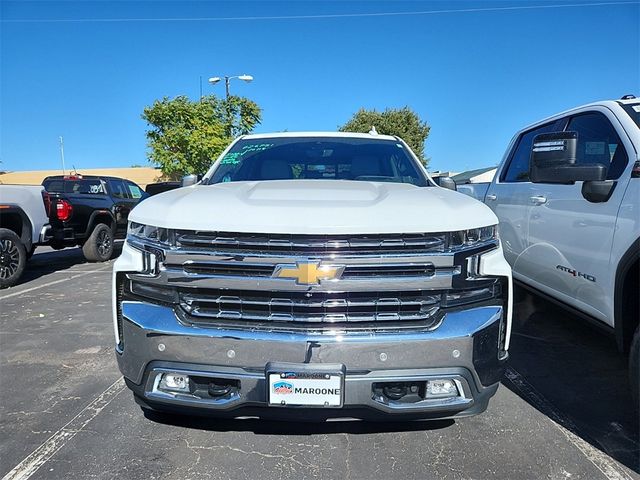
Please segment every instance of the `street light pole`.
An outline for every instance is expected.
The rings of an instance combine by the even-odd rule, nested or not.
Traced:
[[[65,173],[65,165],[64,152],[64,148],[63,137],[61,136],[59,136],[60,147],[60,151],[62,166],[62,170],[63,176]]]
[[[253,76],[245,74],[241,75],[235,76],[224,76],[225,86],[225,106],[227,111],[228,131],[229,135],[233,134],[232,133],[232,121],[230,107],[229,103],[230,93],[230,84],[231,80],[236,78],[240,80],[244,81],[248,83],[253,81]],[[223,79],[220,77],[212,77],[207,80],[210,84],[214,85]]]
[[[228,100],[230,96],[230,83],[232,79],[238,79],[244,81],[248,83],[253,81],[253,76],[245,74],[241,75],[235,76],[213,77],[209,78],[208,81],[210,84],[214,85],[224,79],[225,83],[225,87],[226,99]]]

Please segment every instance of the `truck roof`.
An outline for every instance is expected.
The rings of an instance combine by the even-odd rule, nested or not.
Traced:
[[[43,182],[49,180],[87,180],[104,179],[121,180],[125,180],[124,178],[105,175],[90,175],[78,174],[76,175],[58,175],[48,176],[43,179]]]
[[[605,100],[592,102],[579,106],[573,107],[564,111],[558,112],[537,121],[529,124],[519,130],[518,134],[523,131],[539,125],[545,124],[554,119],[571,114],[575,111],[590,107],[599,106],[607,107],[612,110],[614,110],[623,106],[636,104],[640,104],[640,98],[636,97],[631,98],[626,98],[614,100]]]
[[[640,103],[640,98],[633,96],[626,96],[621,99],[615,101],[617,102],[617,103],[626,105]]]
[[[356,138],[376,140],[397,140],[397,137],[389,135],[365,133],[348,132],[322,131],[311,131],[303,132],[283,132],[265,133],[245,135],[241,138],[248,139],[279,138],[306,137],[324,137],[347,138]]]
[[[579,109],[587,107],[598,106],[598,105],[602,106],[621,105],[626,105],[640,103],[640,98],[635,97],[633,98],[629,98],[613,100],[604,100],[592,102],[579,106],[574,107],[564,112],[561,112],[553,116],[561,115],[568,112]]]

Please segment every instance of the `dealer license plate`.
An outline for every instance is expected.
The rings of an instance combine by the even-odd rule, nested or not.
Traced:
[[[268,372],[269,404],[273,406],[306,406],[341,407],[343,403],[343,375],[339,373],[332,373],[308,371],[292,372]]]

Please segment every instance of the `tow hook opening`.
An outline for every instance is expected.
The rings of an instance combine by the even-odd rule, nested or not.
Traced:
[[[208,388],[208,392],[209,396],[217,398],[227,396],[235,390],[237,391],[239,388],[239,381],[232,382],[234,381],[215,379],[209,383]]]
[[[439,399],[456,398],[462,396],[459,388],[454,379],[446,378],[437,378],[429,380],[402,382],[377,382],[372,384],[372,397],[375,401],[385,404],[394,403],[411,404],[433,399]]]
[[[217,400],[230,399],[233,397],[238,395],[240,391],[240,380],[221,378],[217,378],[197,376],[193,376],[193,394],[200,398]]]

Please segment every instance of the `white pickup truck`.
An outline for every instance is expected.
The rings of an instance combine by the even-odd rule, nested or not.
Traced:
[[[33,253],[37,245],[48,241],[49,220],[45,208],[44,188],[40,186],[10,185],[0,185],[0,288],[5,288],[13,285],[18,281],[24,270],[27,261]]]
[[[485,202],[495,213],[500,221],[499,230],[506,258],[512,267],[514,279],[524,286],[559,303],[614,334],[621,351],[629,352],[629,366],[632,390],[637,396],[640,359],[639,306],[640,209],[640,99],[626,95],[622,100],[597,102],[554,115],[523,129],[514,136],[486,194]]]
[[[226,150],[199,183],[151,197],[131,211],[126,242],[114,266],[113,301],[116,358],[126,382],[143,409],[235,416],[288,416],[305,419],[330,417],[449,418],[481,413],[497,389],[508,354],[511,318],[511,273],[496,234],[497,217],[484,204],[434,184],[407,145],[397,137],[373,134],[321,133],[286,133],[240,137]]]

